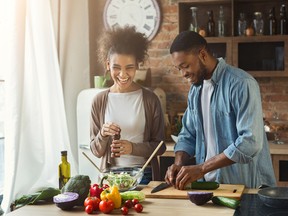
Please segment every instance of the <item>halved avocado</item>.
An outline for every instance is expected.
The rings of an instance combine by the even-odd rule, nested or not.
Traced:
[[[213,192],[200,192],[191,191],[187,192],[189,198],[191,202],[197,205],[203,205],[209,201],[213,196]]]
[[[59,194],[53,197],[53,201],[56,205],[58,207],[63,210],[70,210],[75,206],[76,206],[78,201],[79,195],[78,193],[70,192],[66,192]]]

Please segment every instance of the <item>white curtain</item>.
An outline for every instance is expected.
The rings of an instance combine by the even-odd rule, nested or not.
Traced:
[[[5,104],[6,108],[5,131],[5,169],[3,210],[7,212],[12,201],[24,194],[27,194],[46,186],[58,187],[58,165],[60,161],[60,151],[67,150],[71,153],[71,149],[65,112],[65,106],[63,96],[63,91],[57,53],[57,49],[52,17],[50,0],[1,0],[1,12],[5,13],[4,25],[1,25],[0,52],[0,60],[1,58],[0,70],[5,70],[5,89],[6,93]],[[72,165],[77,163],[75,157],[71,156],[69,159],[72,166],[72,173],[78,173]]]

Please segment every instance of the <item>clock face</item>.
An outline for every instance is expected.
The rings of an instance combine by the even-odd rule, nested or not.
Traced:
[[[127,25],[135,26],[137,31],[145,34],[150,41],[156,34],[160,24],[160,13],[159,6],[156,0],[107,0],[104,11],[104,23],[106,29],[112,29],[115,27],[123,27]]]

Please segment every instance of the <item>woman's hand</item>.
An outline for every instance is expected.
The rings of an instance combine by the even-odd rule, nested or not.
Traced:
[[[116,134],[120,134],[121,131],[120,126],[112,122],[108,122],[104,124],[103,125],[100,132],[103,137],[112,136]]]
[[[119,157],[121,155],[131,154],[132,152],[132,143],[126,140],[113,140],[111,145],[110,148],[111,146],[111,150],[112,154],[116,157]]]

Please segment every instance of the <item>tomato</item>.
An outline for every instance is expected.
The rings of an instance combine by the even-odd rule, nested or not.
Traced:
[[[143,211],[143,206],[139,203],[137,203],[134,207],[135,211],[139,213]]]
[[[84,206],[87,207],[85,206],[92,205],[93,207],[93,202],[90,197],[87,197],[84,202]]]
[[[134,206],[139,203],[139,200],[135,198],[131,200],[133,201],[132,202],[133,206]]]
[[[122,215],[127,215],[129,211],[128,207],[124,206],[121,208]]]
[[[93,206],[91,205],[87,205],[85,208],[85,212],[88,214],[92,214],[93,210]]]
[[[124,204],[124,206],[128,208],[128,209],[133,207],[133,205],[132,200],[126,200]]]
[[[111,200],[102,200],[101,202],[100,200],[99,206],[99,210],[104,213],[109,213],[113,210],[115,206],[114,207],[114,202]]]
[[[99,209],[99,207],[100,199],[96,197],[87,197],[84,202],[84,205],[85,207],[89,205],[93,206],[93,209],[94,211]]]

